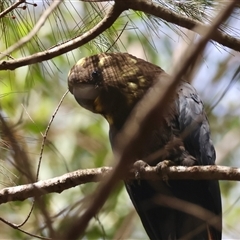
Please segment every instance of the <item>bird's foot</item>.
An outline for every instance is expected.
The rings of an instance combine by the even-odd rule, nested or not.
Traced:
[[[198,165],[198,163],[196,159],[197,158],[192,157],[194,156],[188,155],[183,155],[182,160],[181,158],[180,163],[179,165],[187,166],[191,167],[190,166]]]
[[[141,173],[144,171],[147,166],[149,166],[147,163],[141,160],[136,161],[133,165],[133,167],[135,175],[136,180],[138,180],[139,185],[140,183],[141,177]]]
[[[165,160],[160,162],[156,165],[157,169],[158,174],[159,173],[161,173],[162,177],[162,180],[166,182],[168,185],[168,174],[167,176],[168,170],[167,172],[168,167],[176,165],[173,161],[169,160]]]

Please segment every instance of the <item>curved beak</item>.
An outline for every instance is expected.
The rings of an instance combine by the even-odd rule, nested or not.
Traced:
[[[94,111],[94,103],[95,99],[99,96],[100,92],[100,89],[91,84],[87,84],[81,83],[82,84],[78,84],[73,87],[73,94],[78,103],[83,107],[89,110]]]

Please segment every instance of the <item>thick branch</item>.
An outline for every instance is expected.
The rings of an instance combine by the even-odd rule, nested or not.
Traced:
[[[43,13],[38,21],[35,25],[33,29],[25,36],[22,38],[17,42],[10,47],[5,51],[1,54],[4,56],[2,57],[7,56],[14,51],[19,48],[23,45],[27,43],[32,38],[35,36],[44,24],[49,16],[51,15],[55,8],[57,8],[61,2],[60,0],[58,1],[52,2],[52,3]]]
[[[193,19],[185,17],[181,15],[167,9],[152,1],[142,0],[129,1],[115,0],[115,4],[106,15],[103,20],[90,30],[82,35],[55,47],[49,49],[45,51],[41,52],[25,57],[16,60],[12,60],[4,61],[0,62],[0,70],[13,70],[20,67],[44,61],[51,59],[62,54],[66,53],[79,47],[85,44],[95,38],[111,26],[125,9],[130,9],[143,12],[160,18],[166,21],[196,32],[201,35],[205,35],[204,34],[203,28],[194,28],[198,25],[199,26],[206,27],[206,25],[199,22]],[[237,39],[219,30],[217,30],[211,38],[215,41],[225,46],[240,52],[240,39]],[[0,59],[6,55],[9,51],[2,53],[2,57],[0,55]]]
[[[61,176],[46,180],[42,180],[35,183],[5,188],[0,191],[0,204],[5,203],[12,201],[22,201],[32,197],[38,197],[50,193],[60,193],[63,191],[73,187],[91,182],[98,182],[102,179],[113,170],[111,167],[103,167],[100,168],[80,170],[65,174]],[[168,179],[177,179],[181,180],[185,179],[202,180],[223,180],[240,181],[240,168],[236,168],[223,166],[196,166],[192,167],[176,166],[166,167],[163,171],[159,171],[157,167],[152,167],[148,166],[144,169],[141,169],[141,171],[137,178],[139,179],[158,180],[162,180],[167,174]],[[132,169],[124,180],[136,179],[136,171]]]
[[[158,17],[170,23],[173,23],[179,26],[193,31],[201,35],[205,34],[204,33],[203,28],[195,28],[197,25],[202,27],[206,25],[198,21],[188,17],[183,16],[163,7],[158,4],[151,1],[142,0],[138,0],[136,1],[129,1],[128,4],[129,8],[130,8],[137,11],[141,11],[145,13],[146,14],[150,14],[154,16]],[[237,39],[219,30],[216,30],[214,35],[210,38],[213,40],[225,46],[237,51],[240,51],[240,39]]]
[[[119,16],[124,10],[124,6],[119,3],[119,4],[115,3],[115,4],[109,11],[103,19],[97,25],[87,32],[83,34],[82,35],[62,44],[59,46],[54,47],[45,51],[41,52],[25,57],[15,60],[4,61],[0,62],[0,70],[13,70],[19,67],[28,65],[40,62],[51,59],[62,54],[66,53],[79,47],[94,39],[95,38],[111,26],[116,20]],[[3,52],[2,55],[5,56],[5,52]]]

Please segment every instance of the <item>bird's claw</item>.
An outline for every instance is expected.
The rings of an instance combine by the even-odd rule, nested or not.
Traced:
[[[184,158],[182,160],[180,165],[187,166],[191,166],[198,165],[198,161],[197,163],[196,157],[195,159],[193,156],[190,155],[186,155],[188,156],[184,156]]]
[[[166,182],[168,185],[168,181],[167,168],[171,166],[173,166],[176,164],[173,161],[169,160],[166,160],[159,162],[156,167],[157,167],[157,171],[159,174],[160,172],[162,176],[162,180]]]
[[[138,180],[139,185],[140,183],[141,177],[141,173],[144,171],[147,166],[149,166],[147,163],[141,160],[136,161],[133,165],[133,167],[135,175],[136,180]]]

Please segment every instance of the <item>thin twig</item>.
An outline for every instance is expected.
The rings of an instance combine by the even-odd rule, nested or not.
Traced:
[[[240,69],[240,66],[238,66],[238,67],[230,81],[220,96],[214,104],[213,103],[209,111],[212,112],[214,109],[224,97],[229,90],[232,86],[233,85],[238,81],[239,81],[240,77],[239,73]]]
[[[39,174],[41,163],[42,158],[43,154],[44,147],[47,139],[47,135],[49,131],[51,125],[56,115],[58,110],[61,105],[61,104],[68,92],[69,91],[66,91],[60,101],[51,118],[43,136],[43,139],[39,156],[40,156],[39,158],[38,167],[37,165],[36,181],[38,181]],[[35,204],[35,199],[33,199],[33,200],[30,211],[25,219],[21,224],[15,225],[16,227],[20,227],[24,225],[28,220],[30,218],[31,214],[33,211]],[[42,212],[45,212],[43,206],[42,208]],[[51,228],[50,224],[47,225],[49,226],[51,230]],[[47,216],[45,213],[45,218],[47,218]],[[28,115],[32,121],[33,121],[29,115]],[[50,231],[53,232],[53,231],[54,230]],[[39,199],[38,201],[40,201]]]
[[[13,154],[14,160],[19,171],[26,177],[29,182],[34,182],[34,178],[32,174],[30,166],[30,162],[27,154],[26,153],[19,144],[16,138],[11,129],[8,125],[3,116],[0,113],[0,120],[3,133],[4,131],[5,136],[7,136],[9,140],[9,142],[13,150]]]
[[[4,223],[13,228],[27,235],[35,238],[47,240],[51,240],[51,238],[49,238],[42,236],[33,234],[28,232],[24,230],[19,228],[19,226],[12,223],[0,217],[0,221],[4,222]]]
[[[43,153],[47,138],[48,133],[51,125],[61,105],[65,97],[69,91],[68,89],[63,95],[58,104],[55,110],[52,115],[52,116],[50,120],[43,136],[43,140],[41,146],[39,157],[39,161],[38,163],[36,177],[36,181],[38,181],[39,173],[42,159]]]
[[[30,162],[28,156],[24,150],[19,146],[18,142],[13,133],[11,129],[5,121],[1,114],[0,115],[0,119],[4,133],[8,137],[10,142],[13,149],[14,155],[14,159],[18,167],[25,176],[27,177],[28,181],[33,182],[34,182],[34,178],[30,167]],[[19,224],[15,224],[11,223],[8,221],[1,218],[0,217],[0,221],[7,223],[8,223],[9,226],[14,226],[15,229],[18,229],[25,224],[28,220],[32,212],[34,206],[34,202],[31,203],[31,208],[27,216],[23,222]]]
[[[0,58],[1,59],[5,56],[10,55],[11,53],[25,44],[30,41],[30,39],[34,37],[45,23],[47,19],[52,13],[58,6],[62,1],[63,0],[58,0],[60,1],[53,1],[49,7],[45,10],[32,30],[25,36],[18,41],[13,45],[8,48],[8,49],[1,53],[3,56],[1,57]]]
[[[123,33],[125,30],[128,24],[128,23],[127,21],[120,33],[115,40],[111,45],[106,51],[107,52],[115,45],[120,38]]]
[[[0,18],[2,18],[10,12],[12,11],[20,5],[20,4],[25,3],[26,0],[19,0],[17,1],[6,9],[0,13]]]

